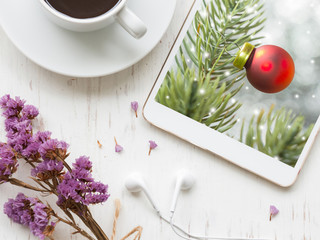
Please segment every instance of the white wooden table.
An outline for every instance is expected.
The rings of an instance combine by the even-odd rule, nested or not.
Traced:
[[[50,72],[34,64],[19,52],[0,29],[0,95],[9,93],[13,96],[20,96],[40,108],[40,118],[36,125],[41,130],[47,129],[53,132],[54,137],[65,140],[70,143],[71,156],[69,161],[81,155],[88,155],[94,163],[94,176],[109,185],[111,197],[104,205],[92,207],[94,216],[109,236],[111,232],[114,210],[114,199],[119,198],[123,204],[118,224],[118,240],[138,224],[143,227],[142,239],[149,240],[180,239],[173,234],[168,225],[160,220],[143,194],[130,195],[123,186],[124,178],[133,171],[141,172],[145,177],[153,196],[163,213],[167,215],[173,193],[175,174],[181,168],[191,169],[198,180],[192,191],[180,195],[176,213],[176,222],[193,233],[223,236],[246,237],[261,237],[282,240],[320,240],[320,142],[318,138],[296,184],[288,189],[283,189],[237,167],[218,157],[201,150],[148,124],[141,115],[141,106],[136,119],[130,108],[130,101],[137,100],[142,106],[164,61],[190,5],[191,0],[178,0],[175,16],[169,29],[157,47],[144,59],[130,68],[117,74],[100,78],[88,79],[75,79]],[[0,239],[35,239],[26,228],[12,223],[4,214],[0,214]],[[8,184],[0,185],[0,203],[1,207],[8,197],[14,197],[19,190]],[[70,239],[71,229],[59,223],[54,239]],[[270,223],[269,219],[269,204],[275,204],[281,212]],[[157,141],[159,147],[148,156],[148,143],[149,139]],[[120,155],[114,152],[114,136],[125,149]],[[21,162],[17,176],[22,176],[30,170]],[[103,144],[102,148],[98,148],[97,139]],[[71,239],[84,239],[79,236],[72,236]],[[5,139],[1,129],[1,140]]]

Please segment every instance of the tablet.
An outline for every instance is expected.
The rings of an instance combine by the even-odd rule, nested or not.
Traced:
[[[229,161],[272,182],[285,187],[293,185],[306,159],[320,127],[319,115],[320,111],[320,64],[320,29],[319,25],[320,19],[316,9],[320,9],[320,4],[310,0],[283,1],[271,0],[195,0],[168,56],[145,103],[143,111],[145,119],[156,126],[181,138],[201,148],[216,154]],[[256,89],[247,79],[246,68],[240,69],[233,66],[236,55],[245,43],[253,44],[257,50],[259,46],[271,45],[278,46],[287,51],[294,61],[295,73],[293,80],[288,87],[278,93],[266,93]],[[274,60],[273,65],[261,65],[261,68],[271,68],[276,79],[285,77],[274,69],[286,68],[286,63]],[[272,52],[267,49],[265,53],[272,60],[279,57],[278,51]],[[260,73],[255,75],[258,81],[265,75]]]

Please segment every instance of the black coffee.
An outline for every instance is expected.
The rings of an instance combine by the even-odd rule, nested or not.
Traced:
[[[120,0],[45,0],[48,4],[58,11],[72,17],[82,19],[95,17],[103,14],[107,12],[115,6]]]

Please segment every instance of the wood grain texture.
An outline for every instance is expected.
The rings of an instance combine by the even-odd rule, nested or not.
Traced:
[[[174,235],[169,226],[158,218],[143,194],[132,195],[125,190],[123,183],[126,176],[135,170],[141,172],[147,180],[153,196],[164,215],[168,215],[174,184],[175,173],[181,168],[192,169],[197,179],[196,185],[190,192],[181,194],[177,208],[175,222],[194,233],[222,236],[245,237],[261,237],[280,240],[320,240],[320,160],[320,142],[318,138],[296,184],[292,187],[287,189],[280,188],[213,155],[197,148],[148,124],[142,117],[139,107],[137,119],[130,108],[130,102],[136,100],[142,105],[146,98],[191,4],[191,0],[178,0],[176,12],[171,25],[159,44],[149,55],[137,64],[119,73],[106,77],[90,79],[75,79],[59,75],[45,70],[31,62],[16,49],[0,28],[0,95],[7,93],[23,97],[40,109],[40,117],[36,124],[37,129],[53,131],[53,136],[71,143],[70,148],[71,154],[69,161],[81,155],[88,155],[94,163],[94,177],[110,185],[111,198],[106,204],[93,207],[93,214],[107,234],[111,235],[114,210],[113,199],[120,198],[122,207],[118,223],[118,238],[122,237],[134,227],[140,225],[144,228],[142,239],[149,240],[180,239]],[[20,239],[35,239],[25,228],[11,222],[4,214],[0,214],[0,238],[9,240]],[[10,197],[14,197],[19,190],[7,184],[0,185],[0,207]],[[71,229],[59,224],[54,239],[84,239],[79,236],[70,237]],[[270,223],[269,218],[269,204],[275,204],[281,212]],[[120,155],[114,152],[114,136],[125,149]],[[148,143],[150,139],[155,140],[159,146],[148,156]],[[23,176],[31,170],[21,163],[17,176]],[[2,124],[0,140],[4,140]],[[103,145],[100,149],[97,140]]]

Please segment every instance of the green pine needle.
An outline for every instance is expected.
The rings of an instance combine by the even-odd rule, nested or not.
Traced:
[[[167,74],[165,79],[156,97],[158,102],[193,119],[222,132],[226,131],[232,127],[236,122],[235,115],[241,104],[231,98],[240,91],[242,85],[242,81],[245,77],[245,72],[234,67],[232,63],[239,45],[259,39],[256,35],[263,27],[264,18],[262,9],[263,5],[259,3],[259,0],[243,0],[239,1],[231,0],[213,0],[207,4],[204,0],[204,9],[196,13],[193,23],[182,43],[175,58],[176,64]],[[199,93],[201,89],[205,91],[204,95]]]
[[[256,36],[263,28],[263,24],[266,20],[263,16],[263,4],[259,3],[259,0],[244,0],[240,1],[230,0],[213,0],[208,3],[203,0],[204,9],[196,13],[193,23],[193,28],[189,29],[187,34],[180,49],[179,56],[176,61],[182,72],[189,67],[184,58],[189,57],[193,64],[201,71],[209,72],[213,67],[212,76],[213,79],[218,76],[226,78],[230,75],[237,75],[243,71],[233,67],[234,55],[245,42],[254,42],[262,37]]]
[[[168,73],[162,85],[161,89],[156,96],[156,100],[164,105],[177,111],[193,119],[221,132],[227,131],[237,122],[234,118],[234,113],[242,106],[237,102],[231,102],[232,97],[238,92],[239,89],[227,92],[232,84],[221,83],[219,79],[212,81],[210,77],[210,73],[206,74],[201,73],[200,76],[196,76],[195,70],[186,69],[183,75],[179,68],[176,73],[173,70]]]
[[[274,112],[274,105],[272,105],[267,115],[262,109],[258,116],[253,116],[248,126],[246,134],[244,134],[245,128],[244,121],[242,125],[240,137],[240,141],[249,146],[253,147],[266,154],[272,157],[274,157],[287,164],[294,167],[315,124],[310,124],[306,129],[304,128],[305,122],[304,116],[300,115],[297,116],[291,112],[293,111],[282,108]]]

